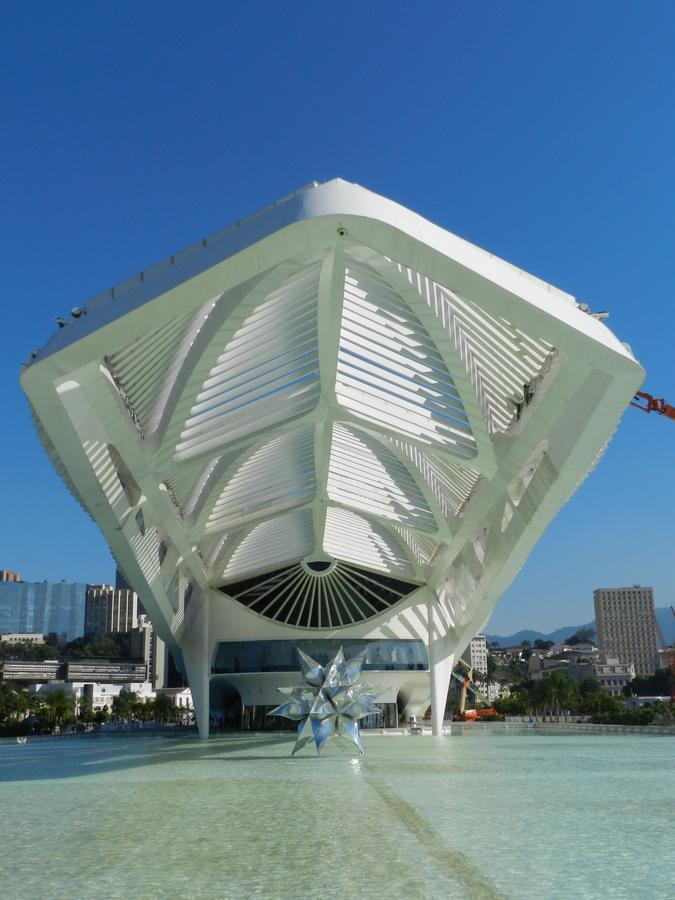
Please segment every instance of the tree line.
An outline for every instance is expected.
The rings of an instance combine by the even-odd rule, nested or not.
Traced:
[[[540,681],[525,681],[515,686],[510,696],[495,701],[494,708],[502,715],[536,715],[542,718],[563,718],[580,715],[589,716],[592,722],[598,724],[637,724],[642,725],[664,723],[672,724],[672,714],[668,703],[659,702],[633,710],[628,710],[622,697],[612,695],[601,687],[596,678],[589,678],[581,682],[571,679],[563,672],[558,671],[545,674]],[[663,684],[667,681],[667,676],[663,674]]]
[[[111,707],[105,706],[95,710],[85,696],[76,701],[75,696],[62,689],[32,693],[10,682],[2,681],[0,685],[0,735],[7,736],[33,734],[47,734],[68,731],[84,731],[110,721],[122,723],[163,723],[182,722],[190,713],[185,707],[174,707],[169,697],[161,692],[155,697],[141,698],[133,691],[123,691],[113,699]]]

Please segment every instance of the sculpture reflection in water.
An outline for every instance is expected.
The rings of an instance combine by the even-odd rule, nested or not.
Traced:
[[[375,712],[375,701],[377,694],[372,686],[361,683],[361,668],[364,662],[365,652],[345,661],[342,646],[333,659],[325,668],[298,648],[304,683],[296,687],[278,688],[279,692],[288,696],[288,700],[269,713],[298,722],[298,735],[292,752],[292,756],[313,739],[319,753],[327,740],[333,737],[343,737],[353,742],[363,755],[363,748],[360,738],[358,720]]]

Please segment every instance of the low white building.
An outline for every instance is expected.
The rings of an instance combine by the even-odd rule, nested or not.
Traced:
[[[191,710],[193,706],[192,701],[192,695],[189,687],[177,687],[175,688],[164,688],[157,690],[157,695],[161,694],[169,697],[174,707],[179,708],[183,708],[187,710]]]
[[[0,634],[0,642],[5,643],[21,643],[28,642],[36,644],[44,644],[45,640],[42,634],[18,632]]]
[[[29,692],[35,694],[45,694],[57,690],[62,690],[68,695],[74,696],[77,706],[86,701],[94,711],[101,710],[106,706],[110,711],[114,700],[122,691],[133,692],[140,700],[153,699],[156,695],[150,682],[121,684],[110,684],[89,682],[52,681],[46,684],[36,683],[28,686]]]
[[[626,705],[629,710],[633,710],[645,707],[650,707],[659,702],[666,703],[670,703],[670,696],[632,696],[626,699]]]
[[[493,702],[503,696],[510,694],[508,687],[502,685],[496,681],[476,681],[476,687],[480,692],[489,702]],[[506,690],[508,694],[503,693]]]
[[[624,686],[630,683],[635,677],[636,673],[633,663],[622,663],[616,658],[607,657],[602,663],[595,663],[593,676],[599,681],[600,685],[612,695],[620,695]]]
[[[615,696],[621,694],[623,687],[635,678],[635,670],[632,663],[623,663],[614,658],[609,658],[599,661],[584,655],[563,658],[562,656],[549,657],[533,653],[528,662],[529,677],[534,681],[539,681],[548,674],[558,671],[579,682],[592,678],[596,679],[602,688]]]

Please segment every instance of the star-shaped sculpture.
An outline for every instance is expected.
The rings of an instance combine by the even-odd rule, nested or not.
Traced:
[[[342,646],[331,662],[325,668],[298,648],[304,681],[302,685],[289,688],[278,688],[279,692],[288,696],[288,700],[270,712],[270,715],[285,717],[298,722],[298,735],[291,755],[293,755],[313,739],[319,753],[328,739],[337,736],[351,740],[363,755],[363,750],[359,733],[358,720],[374,712],[377,694],[372,687],[361,683],[360,678],[365,652],[345,661]]]

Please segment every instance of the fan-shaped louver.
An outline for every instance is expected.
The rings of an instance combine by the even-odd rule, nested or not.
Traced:
[[[314,436],[312,428],[304,428],[289,433],[272,440],[247,458],[230,478],[222,489],[211,511],[206,524],[207,533],[240,526],[264,515],[269,515],[311,501],[315,488],[314,459]]]
[[[429,564],[433,558],[440,544],[438,540],[428,535],[421,534],[408,528],[396,526],[395,530],[406,542],[411,549],[419,566],[425,566]]]
[[[317,334],[317,301],[320,264],[314,264],[289,278],[278,288],[273,291],[252,311],[226,345],[196,398],[176,448],[176,458],[182,460],[215,448],[311,409],[319,397]]]
[[[530,398],[534,385],[547,369],[556,352],[550,343],[533,337],[514,327],[505,318],[492,315],[473,302],[462,297],[415,271],[396,263],[392,263],[418,291],[445,327],[463,361],[474,386],[489,432],[505,432]]]
[[[228,580],[262,568],[288,561],[302,558],[312,552],[314,545],[314,536],[312,516],[308,510],[287,514],[258,525],[246,534],[233,552],[224,570],[223,578]]]
[[[373,568],[387,573],[396,572],[411,574],[410,562],[402,546],[386,528],[378,523],[368,520],[345,509],[329,507],[327,511],[324,539],[324,551],[336,558]]]
[[[410,307],[373,269],[350,259],[345,274],[344,297],[337,371],[336,392],[339,403],[366,420],[428,443],[441,445],[462,457],[469,458],[477,454],[476,446],[463,405],[453,380],[434,343]]]
[[[399,439],[389,439],[393,445],[411,461],[427,483],[447,520],[451,519],[460,513],[479,482],[481,475],[471,468],[441,458],[431,451],[423,451],[419,448]]]
[[[216,457],[205,466],[203,461],[190,465],[183,465],[165,479],[164,483],[172,498],[182,515],[189,511],[194,497],[199,494],[199,487],[207,480],[209,475],[220,461],[221,457]]]
[[[282,623],[304,628],[336,628],[368,619],[386,610],[417,589],[418,585],[363,570],[341,562],[329,564],[328,570],[313,572],[307,564],[301,563],[222,587],[222,591],[259,614]]]
[[[200,323],[206,318],[207,311],[203,309],[195,314],[194,310],[170,320],[160,328],[138,338],[104,359],[106,365],[132,418],[143,435],[154,427],[158,402],[166,385],[170,382],[173,369],[181,364],[186,348],[183,344],[193,340]]]
[[[436,531],[436,523],[421,491],[406,468],[391,451],[373,437],[357,429],[351,429],[336,423],[332,431],[332,440],[327,488],[330,499],[347,506],[425,531],[432,532]]]

